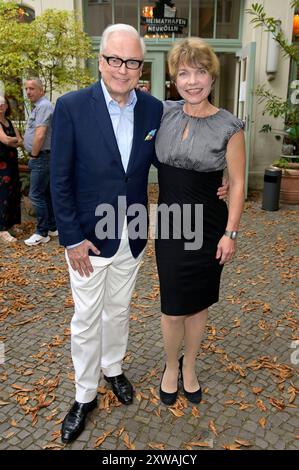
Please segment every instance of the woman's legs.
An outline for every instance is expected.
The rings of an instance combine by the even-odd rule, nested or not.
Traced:
[[[208,308],[195,314],[184,316],[184,323],[185,337],[184,335],[185,349],[183,362],[183,366],[184,388],[189,392],[195,392],[199,387],[198,381],[196,376],[195,369],[196,357],[199,350],[204,333],[208,315]]]
[[[166,369],[163,377],[161,386],[162,390],[169,393],[173,393],[177,390],[178,368],[178,355],[184,338],[185,351],[184,354],[183,366],[184,386],[187,391],[194,392],[198,390],[199,386],[195,370],[196,357],[199,350],[204,333],[208,315],[208,308],[200,312],[190,315],[173,316],[162,314],[161,320],[161,324],[164,343],[164,348],[166,356]]]
[[[173,393],[177,391],[178,387],[178,355],[184,336],[184,322],[185,316],[173,316],[162,314],[161,320],[161,324],[164,343],[164,347],[166,358],[166,369],[162,380],[161,387],[164,392]]]

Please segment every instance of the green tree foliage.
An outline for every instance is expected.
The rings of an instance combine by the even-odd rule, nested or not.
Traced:
[[[20,21],[20,7],[14,2],[6,2],[0,0],[0,80],[4,85],[6,94],[18,101],[22,101],[22,79],[32,75],[40,77],[45,82],[46,91],[52,100],[53,91],[61,92],[76,87],[84,87],[92,82],[92,77],[85,65],[85,61],[92,57],[90,40],[82,30],[82,25],[73,12],[54,10],[47,10],[30,23]]]
[[[30,32],[27,51],[30,63],[30,72],[42,78],[49,93],[51,100],[53,89],[60,92],[74,86],[81,87],[88,85],[92,82],[92,77],[85,65],[85,60],[92,57],[90,41],[88,37],[82,30],[82,25],[76,18],[74,14],[66,11],[50,10],[46,10],[42,15],[37,17],[30,25]]]
[[[29,59],[26,50],[27,37],[29,36],[28,25],[19,21],[19,8],[13,3],[5,3],[1,0],[0,1],[0,73],[1,87],[5,89],[5,93],[9,96],[14,97],[18,102],[21,98],[20,80],[24,74],[24,71],[28,69],[30,65]]]

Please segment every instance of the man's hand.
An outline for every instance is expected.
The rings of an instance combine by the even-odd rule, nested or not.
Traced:
[[[229,187],[229,182],[225,179],[223,179],[222,184],[222,186],[218,188],[217,192],[217,196],[218,194],[220,200],[226,199],[227,195],[228,195]]]
[[[88,254],[89,250],[99,256],[100,252],[93,244],[93,243],[85,239],[81,244],[73,248],[67,248],[67,252],[70,264],[73,269],[78,272],[80,276],[85,277],[83,276],[89,277],[93,270]]]

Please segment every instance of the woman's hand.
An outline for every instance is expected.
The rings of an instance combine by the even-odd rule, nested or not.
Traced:
[[[235,253],[236,249],[236,240],[233,240],[228,237],[224,235],[223,235],[219,242],[217,246],[216,259],[220,259],[220,260],[219,264],[222,265],[227,262],[231,261]]]
[[[18,145],[18,138],[16,137],[8,137],[9,141],[8,139],[8,144],[7,144],[8,146],[16,148]]]

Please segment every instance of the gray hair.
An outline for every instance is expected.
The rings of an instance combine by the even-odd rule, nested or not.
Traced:
[[[99,51],[101,55],[102,54],[107,45],[108,39],[110,35],[111,34],[117,32],[126,32],[134,36],[139,40],[143,56],[144,56],[146,51],[146,47],[143,38],[141,38],[137,30],[132,26],[131,25],[118,23],[119,24],[114,24],[109,26],[104,30],[102,34],[102,38]]]
[[[27,80],[25,81],[32,81],[36,82],[37,86],[41,89],[44,90],[44,85],[42,81],[39,77],[30,77],[25,79]]]

